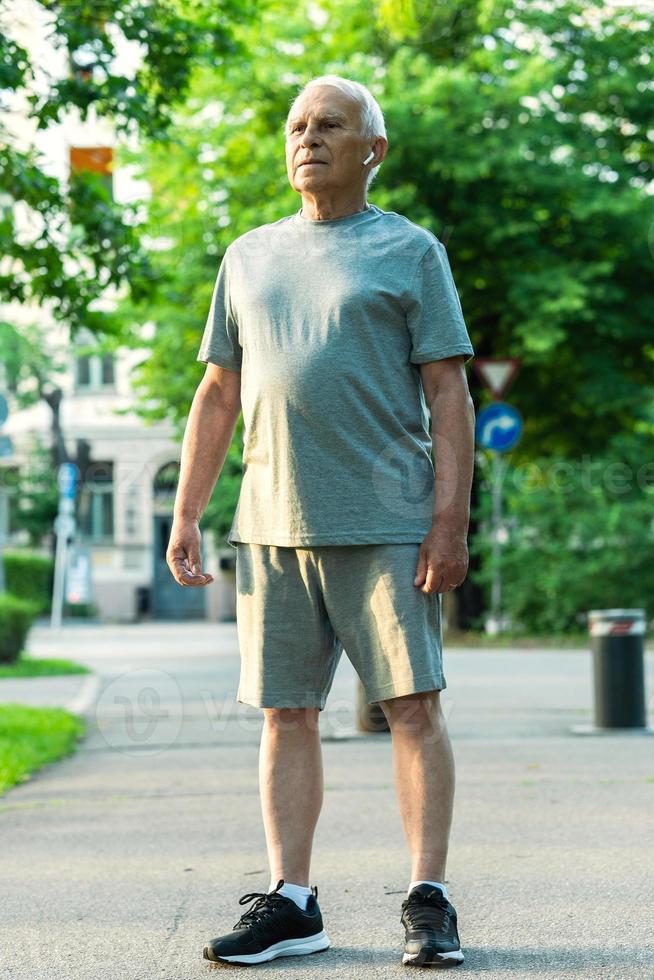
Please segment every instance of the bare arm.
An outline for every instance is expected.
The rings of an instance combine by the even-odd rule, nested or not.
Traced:
[[[470,496],[474,467],[475,411],[468,387],[462,355],[419,365],[423,386],[432,417],[432,442],[436,475],[432,526],[422,546],[415,583],[426,592],[444,592],[461,584],[467,572],[468,564],[467,537],[470,513]]]
[[[201,571],[199,523],[222,469],[241,409],[240,390],[241,374],[208,362],[205,374],[195,393],[189,414],[182,444],[180,474],[174,509],[174,518],[166,559],[174,577],[181,585],[205,585],[213,581],[213,577]]]
[[[436,474],[433,521],[449,527],[456,533],[468,534],[470,501],[474,462],[475,409],[469,392],[462,355],[457,356],[419,365],[425,395],[430,408],[432,420],[432,442]]]

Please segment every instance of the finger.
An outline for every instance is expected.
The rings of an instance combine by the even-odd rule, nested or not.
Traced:
[[[187,574],[187,575],[194,576],[202,575],[201,561],[198,557],[191,554],[180,559],[182,567]]]
[[[417,565],[415,578],[414,579],[414,585],[419,586],[424,582],[427,570],[427,561],[425,556],[421,553],[420,553]]]
[[[438,591],[439,581],[442,583],[442,576],[438,575],[431,564],[427,570],[423,592],[428,593]]]
[[[192,574],[197,574],[201,572],[201,561],[199,555],[195,552],[189,551],[187,558],[187,566]]]
[[[208,574],[204,574],[193,576],[187,573],[185,577],[178,579],[179,584],[188,587],[199,587],[207,585],[214,581],[213,577]]]
[[[200,559],[194,561],[190,558],[186,567],[190,569],[190,574],[195,577],[199,577],[205,579],[211,579],[212,581],[212,576],[208,573],[203,572]]]
[[[208,581],[213,581],[213,577],[200,571],[192,571],[189,567],[189,561],[184,558],[174,558],[172,562],[174,578],[181,584],[204,584]],[[195,569],[199,568],[196,564]]]

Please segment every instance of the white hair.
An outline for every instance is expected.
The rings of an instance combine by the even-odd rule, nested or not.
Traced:
[[[373,140],[380,136],[386,138],[386,131],[383,113],[377,101],[367,87],[360,83],[335,75],[323,75],[310,80],[294,98],[288,113],[284,128],[288,136],[288,120],[296,104],[304,93],[310,88],[321,85],[330,85],[337,88],[358,103],[360,111],[361,133],[364,138]],[[381,164],[378,164],[367,173],[366,191],[375,178]]]

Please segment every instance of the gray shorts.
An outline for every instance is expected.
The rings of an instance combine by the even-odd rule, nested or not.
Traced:
[[[324,707],[343,649],[363,683],[368,703],[404,695],[447,687],[442,667],[442,593],[426,594],[413,584],[419,556],[420,543],[345,545],[332,545],[300,548],[238,542],[236,562],[236,612],[241,665],[237,701],[260,707]]]

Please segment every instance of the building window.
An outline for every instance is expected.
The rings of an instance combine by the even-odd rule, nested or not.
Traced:
[[[113,388],[115,381],[115,375],[114,354],[109,353],[100,355],[81,355],[76,357],[76,389],[100,389]]]
[[[88,386],[90,383],[91,374],[90,373],[90,357],[88,356],[77,357],[76,365],[77,363],[77,373],[76,380],[78,386]]]
[[[170,461],[159,468],[154,478],[153,487],[154,502],[158,509],[172,511],[174,504],[181,465],[180,461]]]
[[[79,529],[83,538],[92,541],[109,543],[114,539],[114,494],[113,463],[106,461],[94,461],[89,466],[87,476],[81,489],[79,507]]]
[[[114,385],[114,358],[112,354],[104,354],[101,359],[101,383],[104,385]]]

